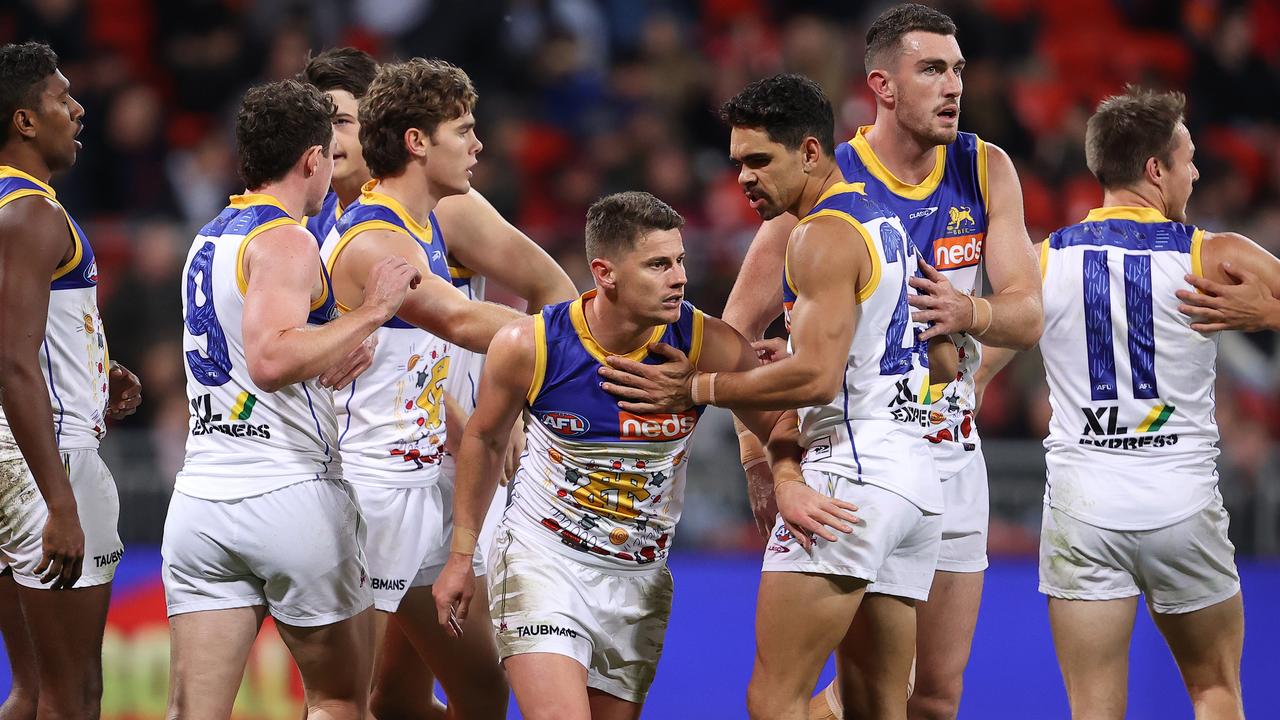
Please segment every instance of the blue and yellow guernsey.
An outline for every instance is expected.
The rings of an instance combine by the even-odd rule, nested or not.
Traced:
[[[65,217],[74,248],[72,257],[56,269],[51,279],[49,305],[44,339],[40,351],[40,362],[51,401],[56,440],[60,450],[96,449],[105,431],[104,413],[108,394],[108,354],[97,302],[97,266],[93,251],[83,231],[58,202],[54,190],[48,185],[13,167],[0,165],[0,209],[19,198],[40,197],[56,204]],[[0,460],[18,459],[21,454],[12,436],[8,421],[0,406]],[[21,395],[12,391],[5,400],[18,403]]]
[[[666,560],[683,503],[688,441],[705,407],[699,405],[679,414],[638,415],[619,410],[616,398],[601,389],[597,371],[609,353],[592,337],[584,309],[597,293],[593,290],[574,301],[547,307],[534,317],[535,373],[526,398],[527,445],[503,523],[522,537],[581,562],[607,570],[653,569]],[[661,364],[663,358],[649,354],[648,345],[662,341],[685,352],[695,365],[701,352],[704,315],[686,301],[676,323],[655,327],[646,342],[625,357],[650,364]]]
[[[836,158],[846,182],[863,184],[866,195],[897,216],[920,254],[961,292],[978,293],[981,284],[983,252],[988,225],[987,204],[987,145],[974,134],[961,132],[952,144],[937,147],[934,169],[918,186],[899,181],[880,161],[865,138],[871,126],[860,127],[853,139],[837,147]],[[935,445],[933,449],[939,472],[945,477],[957,472],[972,458],[968,453],[978,448],[979,440],[973,420],[974,392],[973,374],[980,362],[980,346],[970,335],[962,334],[951,337],[959,349],[961,359],[956,379],[949,384],[932,387],[928,400],[932,402],[927,438]]]
[[[930,514],[942,512],[942,495],[929,448],[921,430],[928,423],[928,412],[919,399],[929,391],[925,347],[915,339],[920,328],[910,319],[908,279],[916,272],[918,253],[903,231],[900,219],[864,195],[861,184],[835,183],[799,223],[804,224],[822,218],[835,218],[848,226],[848,241],[865,243],[872,266],[869,279],[856,293],[858,319],[848,354],[841,390],[830,404],[799,409],[800,443],[805,449],[803,467],[826,472],[857,482],[872,484],[902,496]],[[798,291],[789,273],[789,257],[782,284],[788,322]],[[823,310],[841,312],[838,307]]]
[[[372,367],[336,396],[344,479],[352,483],[385,487],[423,487],[435,485],[440,479],[440,464],[445,452],[445,383],[450,373],[449,343],[395,316],[376,331],[377,345]],[[433,212],[422,225],[395,199],[378,191],[376,181],[365,185],[361,197],[338,215],[336,203],[332,204],[336,222],[332,223],[320,250],[326,266],[331,272],[342,252],[366,231],[381,230],[407,235],[417,243],[434,275],[446,282],[450,279],[443,236]],[[340,312],[351,309],[339,304]]]
[[[1190,516],[1214,499],[1218,432],[1214,416],[1214,387],[1217,338],[1192,331],[1189,318],[1178,311],[1177,289],[1193,289],[1185,280],[1187,273],[1202,275],[1200,256],[1203,230],[1168,219],[1152,208],[1108,207],[1094,210],[1081,222],[1054,232],[1042,245],[1045,327],[1040,343],[1049,386],[1052,416],[1046,441],[1048,474],[1047,503],[1089,524],[1117,530],[1140,530],[1164,527]]]
[[[184,321],[183,343],[187,389],[191,415],[185,462],[174,487],[186,495],[213,500],[231,500],[263,494],[301,481],[340,478],[336,449],[337,432],[332,392],[313,378],[269,393],[256,386],[248,371],[243,334],[244,301],[248,286],[243,257],[250,242],[263,233],[282,226],[298,225],[277,198],[263,193],[232,196],[228,207],[198,232],[187,257],[181,286]],[[321,273],[322,293],[311,303],[309,323],[325,323],[334,313],[333,294],[326,274]]]

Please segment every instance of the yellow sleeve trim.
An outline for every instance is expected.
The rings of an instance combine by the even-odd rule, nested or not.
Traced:
[[[243,237],[237,252],[236,267],[237,285],[242,297],[247,293],[248,282],[244,264],[244,254],[250,242],[259,235],[268,230],[291,224],[297,225],[297,221],[288,216],[270,221],[256,227]]]
[[[803,224],[820,217],[836,217],[847,223],[857,230],[865,242],[872,266],[871,275],[866,284],[857,290],[856,300],[859,305],[869,299],[874,293],[878,286],[882,273],[880,259],[873,240],[863,224],[848,214],[834,210],[823,210],[801,219],[799,224]],[[799,294],[791,280],[788,271],[787,281],[793,292]]]
[[[693,311],[691,340],[688,358],[692,366],[696,368],[699,362],[701,354],[704,334],[705,316],[703,312],[695,308]]]
[[[1202,258],[1202,248],[1204,236],[1204,230],[1197,228],[1192,237],[1190,250],[1192,274],[1198,277],[1204,277]]]
[[[533,405],[541,391],[545,376],[547,355],[546,340],[545,317],[541,312],[534,316],[534,373],[526,396],[527,404]]]
[[[988,180],[988,146],[980,137],[977,141],[977,163],[979,186],[980,191],[984,204],[984,210],[989,211]]]
[[[83,258],[84,250],[84,241],[80,236],[65,209],[59,204],[66,218],[68,227],[73,240],[74,250],[72,258],[56,269],[52,277],[55,281],[71,272],[74,268],[78,266]]]
[[[387,230],[411,236],[404,228],[382,220],[371,220],[354,225],[341,235],[330,254],[325,263],[327,271],[332,278],[338,257],[350,242],[361,233],[372,230]],[[335,304],[339,311],[343,313],[349,312],[353,309],[338,301],[335,296]]]
[[[1039,262],[1042,279],[1042,283],[1047,275],[1047,268],[1049,256],[1050,244],[1049,238],[1046,238],[1042,243],[1041,248]]]
[[[34,196],[46,198],[58,206],[66,218],[69,230],[73,241],[74,251],[71,259],[57,267],[51,278],[55,281],[71,272],[83,260],[83,240],[76,231],[75,227],[65,209],[57,201],[55,196],[49,191],[28,188],[14,191],[0,199],[0,208],[15,200],[25,197]],[[16,175],[38,183],[40,182],[23,173],[14,171]]]

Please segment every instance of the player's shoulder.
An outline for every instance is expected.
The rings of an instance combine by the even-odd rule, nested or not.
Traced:
[[[43,224],[54,222],[58,223],[57,228],[65,227],[65,220],[63,208],[53,197],[43,193],[34,193],[23,195],[12,199],[0,206],[0,230],[20,229],[26,232],[38,231]]]

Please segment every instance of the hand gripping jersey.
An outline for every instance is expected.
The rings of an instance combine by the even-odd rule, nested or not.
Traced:
[[[679,414],[635,415],[618,409],[617,398],[600,389],[597,371],[608,354],[590,334],[583,306],[596,295],[593,289],[577,300],[546,307],[534,318],[536,363],[525,412],[527,445],[504,523],[523,536],[588,565],[609,569],[633,569],[665,560],[682,509],[689,437],[705,407],[699,405]],[[655,327],[649,340],[625,357],[650,364],[660,364],[664,358],[648,354],[647,346],[660,340],[682,350],[696,366],[701,350],[704,315],[686,301],[676,324]]]
[[[987,147],[976,135],[961,132],[951,145],[937,147],[935,169],[918,185],[909,185],[896,178],[877,158],[865,137],[871,126],[860,127],[853,139],[837,147],[836,158],[847,183],[863,183],[866,195],[901,219],[902,224],[919,253],[961,292],[977,293],[981,287],[983,250],[987,228]],[[960,362],[956,379],[946,385],[932,388],[929,399],[932,403],[927,435],[932,444],[939,473],[945,478],[960,470],[972,458],[966,453],[977,449],[979,442],[972,413],[975,402],[973,375],[980,363],[980,345],[966,333],[951,336],[959,350]]]
[[[395,316],[375,332],[378,342],[372,366],[349,386],[335,395],[344,478],[351,483],[389,487],[427,487],[439,481],[439,464],[444,455],[445,425],[444,388],[451,364],[447,342]],[[449,278],[443,238],[433,212],[428,217],[428,225],[419,225],[398,201],[376,190],[376,181],[366,185],[361,198],[343,211],[323,243],[321,254],[330,272],[346,246],[361,233],[370,230],[389,230],[411,236],[426,256],[432,272],[447,282]]]
[[[459,346],[453,345],[449,348],[451,360],[449,377],[446,383],[446,390],[468,414],[473,412],[476,404],[476,393],[479,385],[485,357],[483,354],[473,352]],[[485,277],[463,266],[450,257],[449,262],[449,271],[453,284],[471,300],[481,301],[485,300]]]
[[[1214,389],[1217,340],[1190,330],[1188,318],[1179,313],[1175,290],[1192,288],[1183,280],[1186,273],[1202,274],[1199,256],[1203,230],[1169,220],[1149,208],[1108,207],[1092,211],[1083,222],[1054,232],[1041,248],[1044,283],[1045,329],[1040,344],[1048,378],[1052,416],[1046,441],[1048,473],[1046,500],[1050,505],[1085,522],[1117,531],[1162,528],[1194,514],[1212,500],[1217,482],[1216,462],[1218,433],[1214,416]]]
[[[835,218],[849,224],[848,242],[865,242],[873,266],[870,280],[858,292],[859,317],[849,350],[842,388],[831,404],[799,409],[801,444],[806,449],[803,466],[891,490],[930,513],[942,512],[942,493],[929,446],[921,434],[930,414],[920,401],[929,392],[925,346],[916,339],[918,327],[910,320],[907,279],[916,272],[918,254],[902,229],[900,221],[863,194],[860,185],[837,183],[827,190],[800,224],[823,218]],[[788,322],[798,294],[788,271],[784,270],[783,293]],[[854,309],[829,308],[829,312],[850,312]]]
[[[297,224],[274,197],[262,194],[232,196],[230,205],[200,231],[193,243],[184,267],[182,294],[184,321],[183,341],[191,419],[184,466],[177,476],[176,489],[189,496],[213,500],[237,499],[263,494],[304,480],[341,477],[332,392],[313,379],[268,393],[254,385],[247,368],[242,329],[245,293],[248,286],[243,264],[245,247],[259,234],[282,225]],[[325,323],[334,313],[334,304],[327,275],[322,272],[324,292],[312,305],[309,323]]]
[[[62,451],[98,448],[99,440],[105,433],[104,413],[108,394],[108,353],[97,303],[97,267],[94,254],[83,232],[57,200],[53,188],[35,178],[11,166],[0,166],[0,208],[19,198],[31,196],[41,197],[57,204],[66,219],[75,248],[73,256],[56,270],[52,276],[45,336],[40,352],[40,361],[51,403],[57,445]],[[8,421],[0,406],[0,460],[19,459],[21,454],[12,436]],[[22,401],[20,393],[12,390],[3,401],[14,403]]]

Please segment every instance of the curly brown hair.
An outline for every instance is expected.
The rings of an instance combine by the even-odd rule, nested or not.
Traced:
[[[360,140],[365,161],[373,177],[380,178],[399,174],[409,164],[410,156],[403,137],[409,128],[416,128],[432,136],[440,124],[456,119],[472,111],[478,97],[470,78],[459,68],[443,60],[415,58],[405,62],[382,65],[359,106]]]
[[[308,148],[319,145],[327,158],[333,137],[332,119],[336,109],[330,99],[314,86],[293,80],[283,80],[253,87],[244,96],[235,123],[239,174],[246,188],[253,189],[283,178]]]

